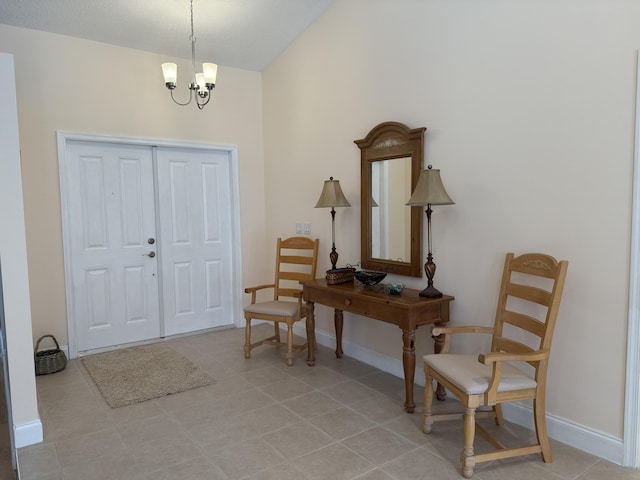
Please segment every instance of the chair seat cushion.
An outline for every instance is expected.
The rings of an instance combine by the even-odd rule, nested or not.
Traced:
[[[290,317],[294,317],[297,315],[298,307],[298,303],[290,301],[281,301],[276,300],[272,301],[261,302],[249,305],[244,308],[244,312],[247,313],[267,315],[272,315]],[[305,312],[304,302],[303,304],[302,312]]]
[[[477,356],[471,355],[447,354],[430,354],[423,357],[424,362],[441,375],[449,380],[461,390],[470,395],[483,394],[488,388],[492,373],[492,366],[480,363]],[[537,383],[533,378],[507,362],[503,363],[501,379],[498,388],[498,392],[535,388]]]

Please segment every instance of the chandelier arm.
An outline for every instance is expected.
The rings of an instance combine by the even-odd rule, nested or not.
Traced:
[[[211,97],[209,94],[206,101],[202,103],[199,102],[197,98],[196,99],[196,103],[199,109],[202,110],[209,102],[211,98]]]
[[[170,90],[172,100],[177,104],[181,106],[185,106],[189,105],[192,101],[193,94],[193,90],[190,89],[189,92],[189,99],[186,103],[182,103],[176,100],[174,96],[173,90]]]

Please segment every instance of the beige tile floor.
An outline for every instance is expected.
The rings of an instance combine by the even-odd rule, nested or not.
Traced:
[[[254,350],[251,360],[242,358],[243,330],[232,329],[166,341],[174,348],[212,374],[216,384],[127,407],[109,409],[78,360],[71,361],[65,371],[37,378],[39,407],[44,427],[44,443],[19,449],[19,464],[22,480],[314,480],[373,480],[460,479],[458,460],[462,439],[462,423],[457,421],[436,423],[432,435],[422,435],[419,425],[420,413],[408,414],[403,411],[404,381],[348,357],[338,360],[328,348],[319,346],[316,367],[308,367],[300,355],[292,367],[286,367],[283,352],[267,345]],[[538,455],[484,464],[475,471],[475,480],[570,480],[640,480],[640,472],[619,466],[553,441],[554,463],[544,464]],[[505,441],[530,437],[532,432],[509,423],[500,429]],[[421,389],[416,389],[417,412],[422,411]],[[456,403],[451,399],[437,405],[442,409]],[[477,450],[487,446],[478,441]],[[266,331],[267,324],[256,328]]]

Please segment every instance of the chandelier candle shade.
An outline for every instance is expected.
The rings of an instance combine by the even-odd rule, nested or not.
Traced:
[[[447,193],[440,177],[440,170],[434,169],[429,165],[427,169],[422,171],[419,178],[418,183],[410,199],[406,204],[409,206],[427,206],[426,212],[427,216],[428,236],[428,257],[424,267],[426,275],[428,279],[428,286],[418,294],[421,296],[431,298],[438,298],[442,297],[442,293],[433,286],[433,280],[437,266],[433,263],[432,247],[431,222],[432,205],[452,205],[454,203]]]
[[[189,93],[189,100],[185,103],[178,102],[175,98],[173,92],[177,85],[177,64],[169,62],[161,64],[166,88],[170,90],[173,101],[179,105],[185,106],[191,103],[195,93],[196,106],[201,110],[208,104],[212,96],[211,91],[215,86],[218,66],[213,63],[202,63],[203,73],[196,73],[195,49],[196,39],[194,34],[193,9],[193,0],[191,0],[191,33],[190,37],[191,45],[192,75],[192,82],[188,85]]]
[[[315,207],[316,208],[331,208],[332,224],[332,248],[329,256],[332,264],[332,270],[335,270],[338,258],[338,254],[335,247],[335,211],[334,207],[350,207],[350,205],[343,193],[338,180],[334,180],[332,176],[328,181],[325,181],[321,195]]]

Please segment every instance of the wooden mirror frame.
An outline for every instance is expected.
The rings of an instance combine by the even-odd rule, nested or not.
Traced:
[[[425,127],[410,129],[404,124],[396,122],[384,122],[374,127],[365,138],[353,141],[361,151],[361,268],[415,277],[422,277],[422,208],[418,206],[411,207],[410,250],[410,257],[409,262],[405,262],[376,258],[372,258],[372,223],[370,203],[372,197],[371,186],[371,166],[373,162],[411,157],[411,193],[415,189],[421,171],[423,167],[423,142]],[[411,197],[409,193],[406,202]]]

